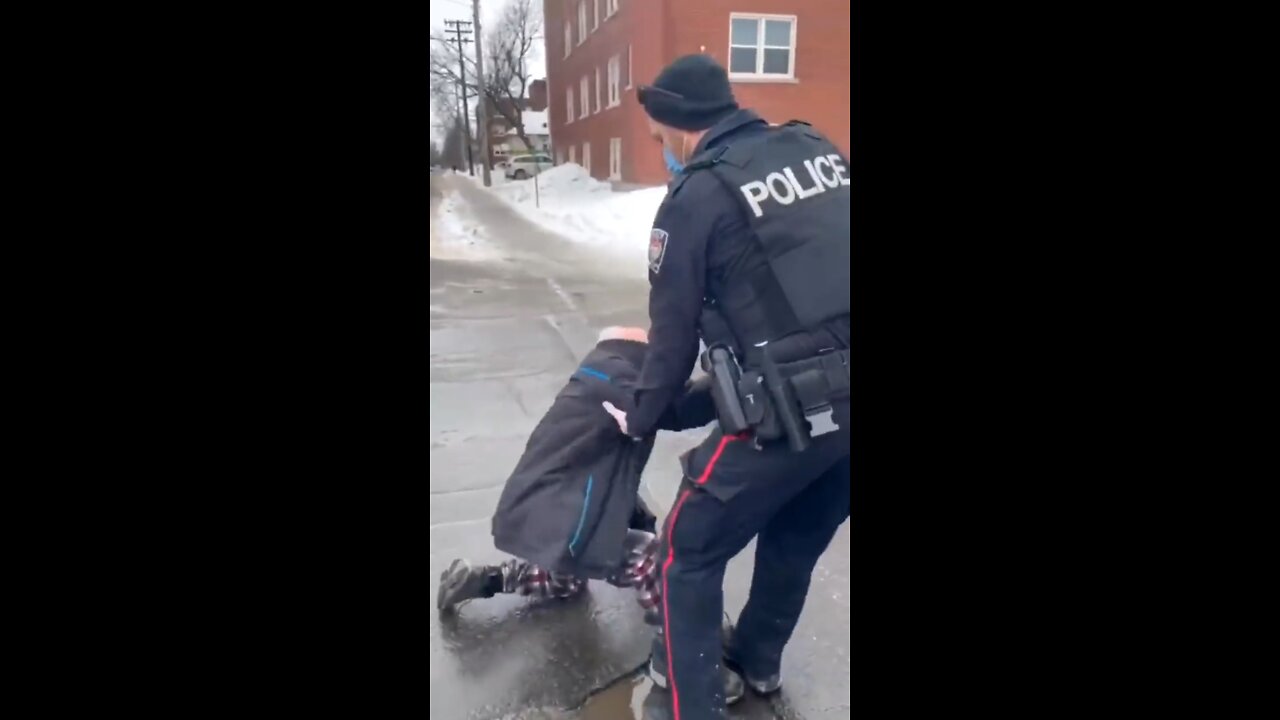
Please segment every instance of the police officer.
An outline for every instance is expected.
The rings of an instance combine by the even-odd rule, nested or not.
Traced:
[[[713,371],[720,426],[699,446],[681,458],[684,479],[664,525],[660,559],[661,618],[649,673],[657,685],[668,689],[674,718],[686,720],[721,717],[742,679],[758,694],[779,690],[781,657],[802,610],[813,567],[850,510],[849,368],[849,165],[838,149],[809,125],[795,121],[776,128],[736,103],[725,69],[706,55],[680,57],[662,71],[653,84],[637,89],[653,135],[680,167],[657,214],[649,241],[650,347],[632,405],[623,409],[605,404],[625,434],[642,438],[683,388],[704,344],[703,367]],[[725,564],[754,538],[758,539],[750,597],[735,626],[721,637]]]

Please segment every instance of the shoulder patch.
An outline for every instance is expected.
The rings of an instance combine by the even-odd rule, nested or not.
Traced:
[[[649,260],[649,268],[652,273],[658,273],[662,262],[665,255],[665,251],[668,238],[668,233],[664,230],[654,227],[651,231],[648,256]]]

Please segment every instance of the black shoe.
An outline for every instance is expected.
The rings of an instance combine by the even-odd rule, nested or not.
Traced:
[[[667,679],[667,659],[663,631],[660,627],[655,639],[648,669],[648,676],[655,686],[664,690],[669,690]],[[745,691],[742,678],[722,664],[725,687],[725,705],[731,705],[736,703],[744,697]]]
[[[726,616],[726,624],[722,626],[722,640],[724,652],[724,665],[758,695],[768,695],[778,692],[781,687],[780,673],[776,673],[762,678],[758,678],[748,675],[740,664],[734,658],[735,651],[733,626],[729,624]]]
[[[465,560],[457,558],[442,575],[437,600],[438,611],[447,612],[452,611],[459,605],[468,600],[493,596],[492,584],[493,568],[485,567],[473,567]]]
[[[727,655],[724,659],[724,666],[754,692],[759,695],[764,696],[770,695],[779,691],[781,687],[780,674],[774,674],[762,679],[754,678],[746,674],[740,665],[729,657]]]

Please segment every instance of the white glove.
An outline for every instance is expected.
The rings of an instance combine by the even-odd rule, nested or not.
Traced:
[[[602,403],[605,410],[614,418],[623,434],[627,434],[627,415],[625,411],[620,410],[610,402],[606,401]]]

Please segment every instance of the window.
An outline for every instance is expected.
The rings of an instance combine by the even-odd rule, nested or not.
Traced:
[[[564,165],[564,154],[563,150],[556,150],[556,165]]]
[[[570,87],[567,91],[566,100],[567,98],[567,107],[566,124],[573,122],[574,118],[574,98],[573,89]]]
[[[590,115],[590,97],[588,76],[582,76],[580,83],[580,117],[585,118]]]
[[[583,166],[590,176],[591,170],[591,163],[590,142],[584,142],[582,155],[583,161]]]
[[[632,46],[628,44],[626,77],[626,89],[630,89],[632,86]]]
[[[728,73],[735,77],[778,78],[794,78],[794,63],[796,18],[791,16],[731,14],[731,24]]]
[[[581,0],[578,5],[578,19],[579,31],[578,44],[581,45],[585,40],[588,34],[587,15],[587,9],[586,0]]]
[[[621,181],[621,138],[610,138],[609,157],[609,180],[617,181]]]
[[[600,14],[601,0],[594,0],[593,25],[593,31],[599,27],[600,19]]]
[[[618,12],[619,4],[619,0],[606,0],[606,4],[607,8],[606,18],[611,17]]]
[[[608,78],[608,107],[614,107],[620,104],[620,56],[616,55],[609,59],[607,68]]]
[[[564,57],[567,58],[570,54],[572,46],[572,27],[571,22],[567,21],[566,20],[564,28]]]
[[[576,146],[572,145],[569,148],[569,163],[576,163]]]
[[[601,99],[602,77],[600,68],[595,68],[595,112],[598,113],[602,110]]]

